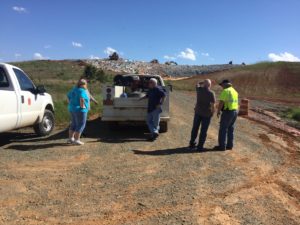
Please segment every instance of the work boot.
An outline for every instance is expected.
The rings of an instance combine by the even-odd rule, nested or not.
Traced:
[[[197,149],[197,151],[201,151],[200,152],[204,151],[204,148],[202,144],[198,144]]]
[[[224,151],[227,149],[225,147],[219,146],[215,146],[213,149],[213,150],[218,151]]]
[[[196,146],[196,143],[190,143],[189,145],[189,149],[192,150],[194,150]]]

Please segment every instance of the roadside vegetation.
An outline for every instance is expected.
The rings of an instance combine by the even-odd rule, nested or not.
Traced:
[[[292,119],[296,121],[300,122],[300,107],[295,107],[297,108],[289,108],[289,109],[285,111],[285,115],[287,118]]]
[[[91,105],[91,110],[89,113],[89,117],[95,117],[101,112],[102,106],[102,85],[112,80],[112,76],[113,74],[107,71],[99,70],[95,67],[91,66],[80,60],[65,60],[59,61],[41,60],[39,61],[16,62],[11,64],[18,66],[27,73],[36,85],[44,85],[46,89],[52,96],[55,107],[56,124],[59,126],[64,126],[68,124],[70,119],[67,105],[68,105],[66,95],[76,83],[80,77],[86,77],[89,81],[89,92],[95,97],[99,104],[97,105],[93,103]]]

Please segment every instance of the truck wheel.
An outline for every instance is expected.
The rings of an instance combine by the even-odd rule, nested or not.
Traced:
[[[162,121],[164,122],[160,122],[160,133],[164,133],[168,131],[168,122],[166,121]]]
[[[54,128],[55,121],[53,112],[49,110],[46,109],[43,117],[42,121],[34,126],[34,130],[37,135],[42,136],[46,136],[50,134]]]

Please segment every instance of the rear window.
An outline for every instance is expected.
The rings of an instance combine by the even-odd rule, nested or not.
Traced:
[[[161,79],[158,78],[154,76],[152,77],[153,76],[135,75],[116,75],[114,79],[114,85],[121,86],[130,87],[134,82],[138,87],[144,91],[147,91],[149,88],[149,81],[151,78],[155,78],[158,82],[158,86],[162,86]],[[138,81],[135,81],[134,77],[138,77]]]
[[[0,88],[6,88],[10,86],[9,83],[9,81],[5,71],[4,68],[0,67]]]

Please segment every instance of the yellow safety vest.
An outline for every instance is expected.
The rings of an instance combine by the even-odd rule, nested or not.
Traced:
[[[220,95],[220,100],[224,102],[224,110],[238,110],[239,105],[238,104],[238,92],[232,87],[228,87],[223,90]]]

